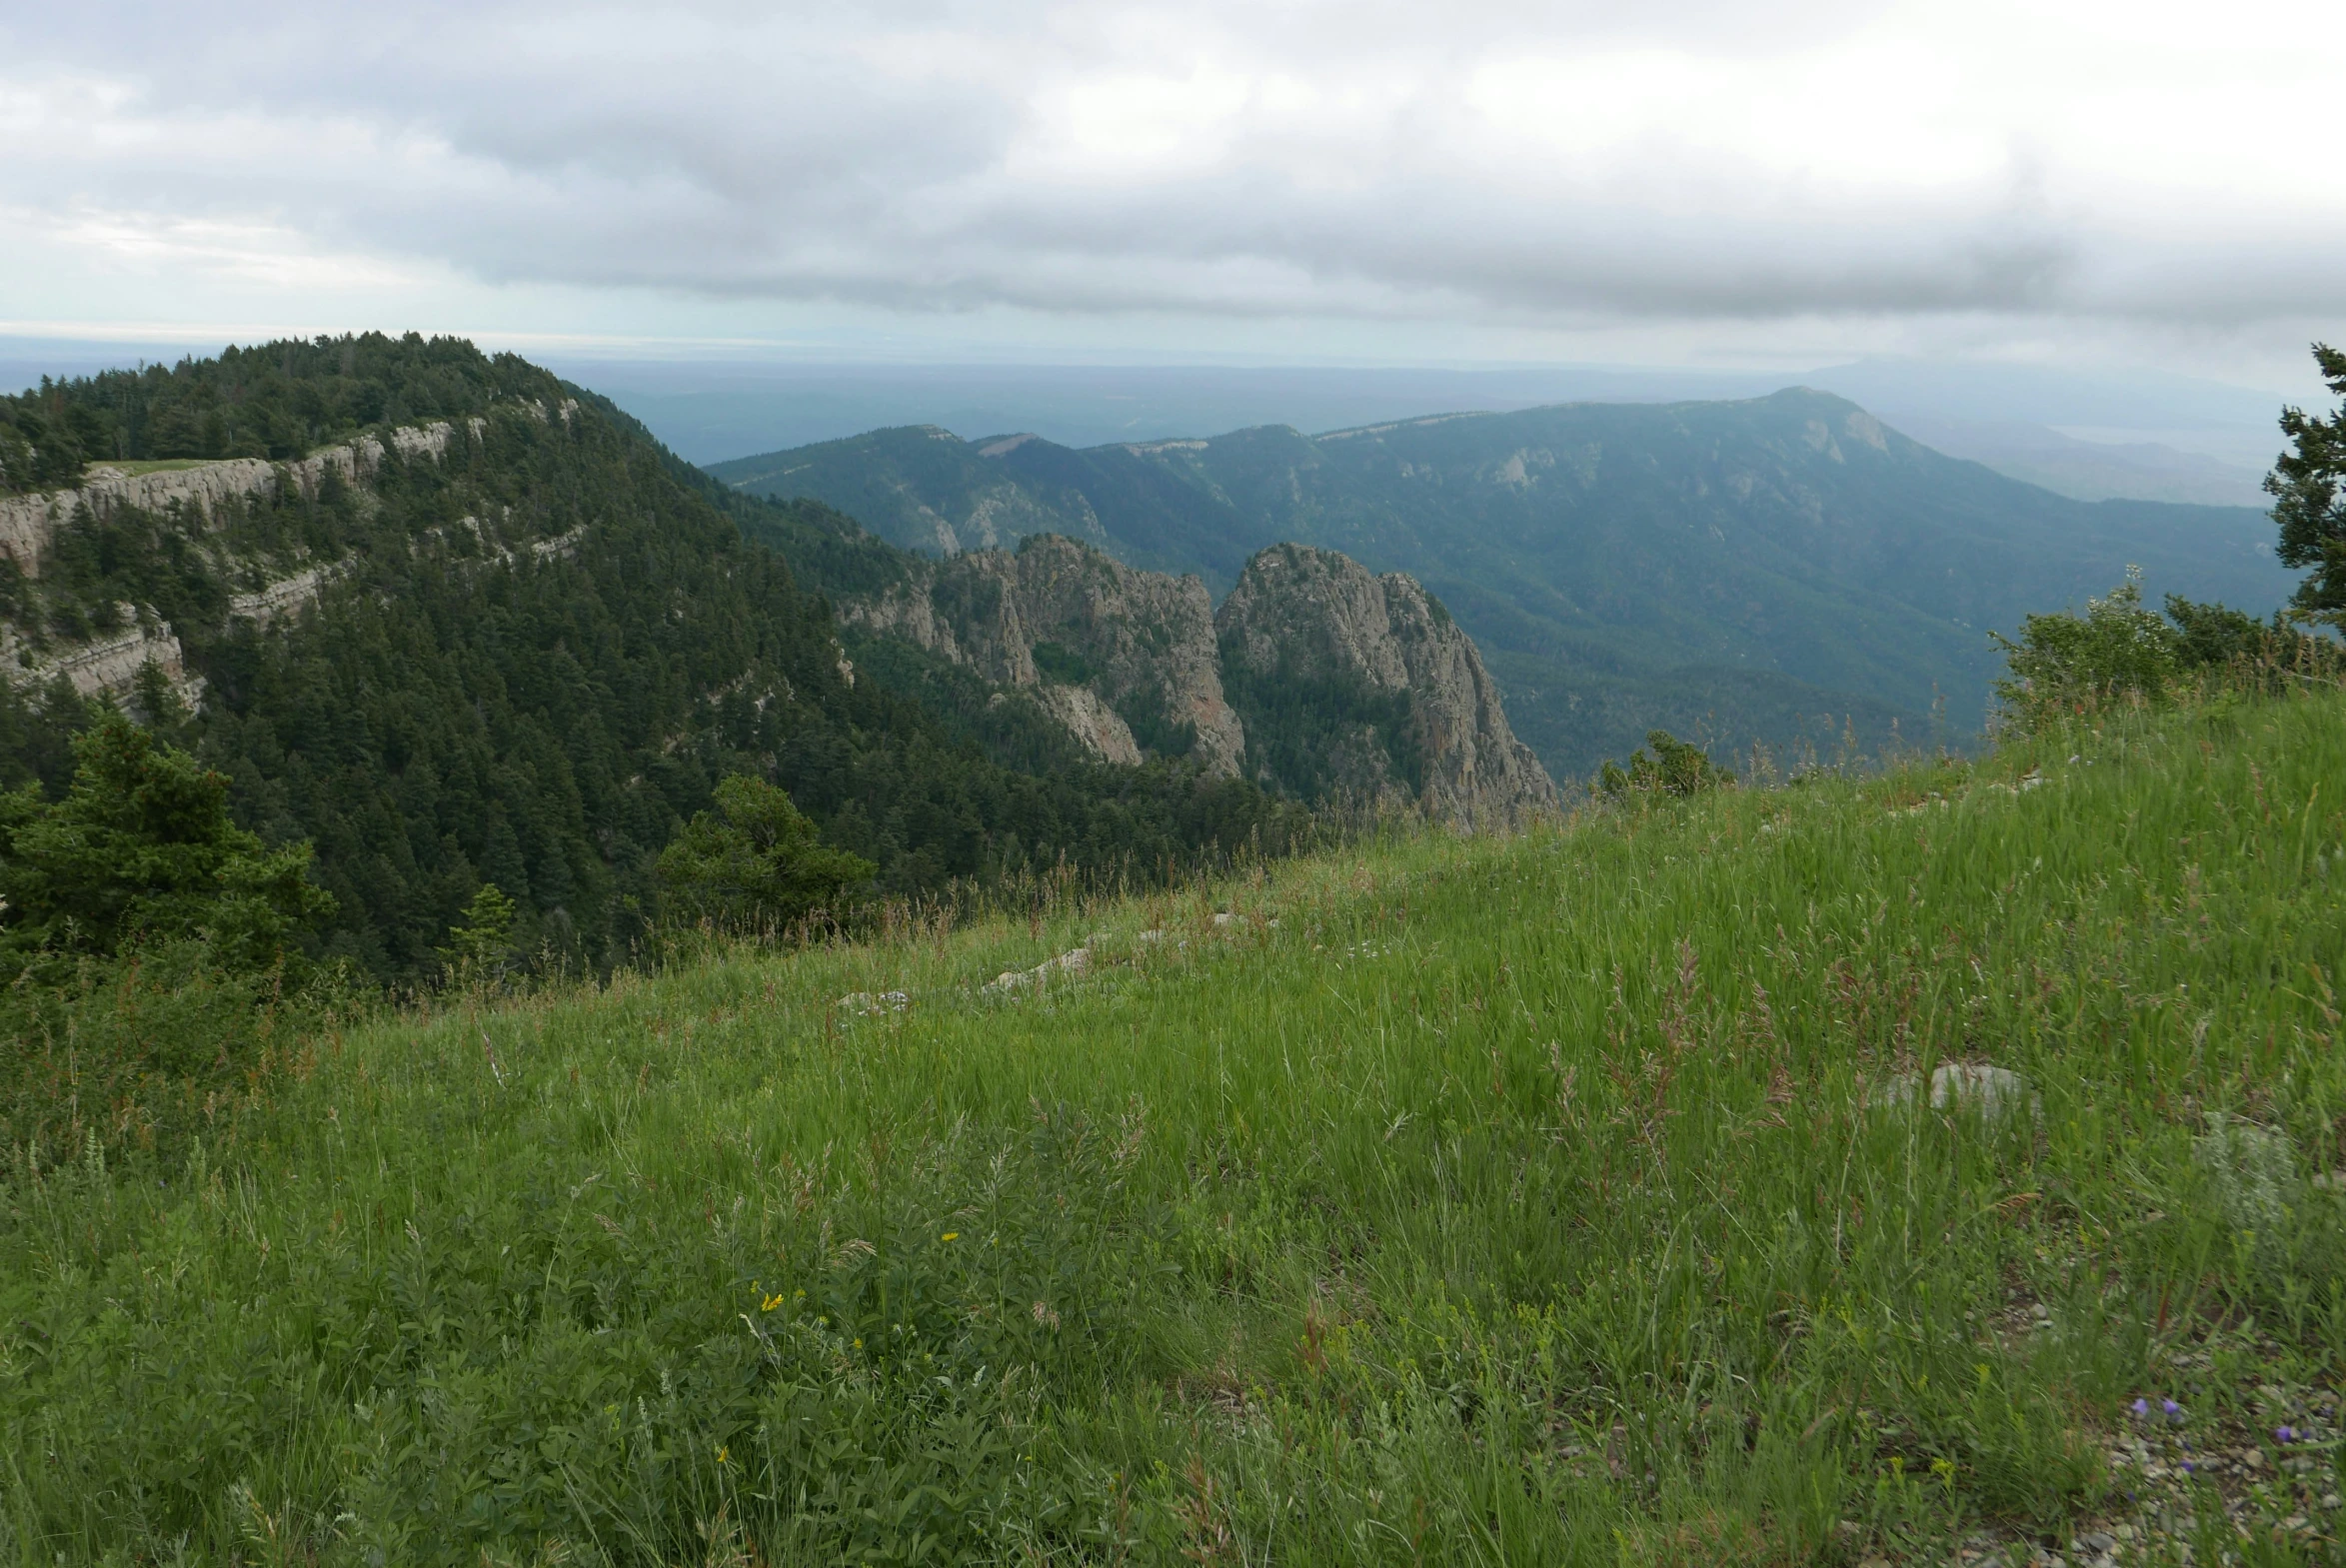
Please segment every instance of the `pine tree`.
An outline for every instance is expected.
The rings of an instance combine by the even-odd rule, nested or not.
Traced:
[[[2346,626],[2346,401],[2327,419],[2308,415],[2296,407],[2285,408],[2280,424],[2296,451],[2282,454],[2264,488],[2278,499],[2273,514],[2279,527],[2278,560],[2286,567],[2311,569],[2294,598],[2297,608],[2315,618]],[[2312,352],[2331,393],[2346,400],[2346,353],[2317,343]]]

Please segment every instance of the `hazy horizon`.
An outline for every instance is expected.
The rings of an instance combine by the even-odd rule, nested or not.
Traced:
[[[2346,333],[2346,173],[2319,157],[2346,20],[2335,8],[2271,0],[2210,15],[2198,7],[1802,2],[1765,11],[1693,0],[1636,9],[1476,0],[1453,6],[925,0],[854,8],[614,5],[583,13],[517,0],[403,6],[101,2],[1,19],[0,338],[187,346],[371,328],[456,333],[543,359],[896,365],[1593,367],[1736,376],[1877,359],[2120,375],[2155,370],[2318,399],[2304,345]]]

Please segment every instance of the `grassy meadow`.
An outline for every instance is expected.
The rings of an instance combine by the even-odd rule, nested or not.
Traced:
[[[2131,714],[1961,761],[1597,812],[1515,837],[1398,836],[1156,897],[1059,904],[1044,918],[909,922],[853,946],[725,950],[657,973],[362,1022],[273,1053],[182,1147],[10,1150],[0,1171],[0,1553],[28,1563],[1946,1562],[1967,1551],[2174,1562],[2323,1560],[2336,1536],[2335,1388],[2346,1371],[2346,1071],[2334,988],[2346,947],[2346,702],[2326,696]],[[1933,1110],[1912,1088],[1955,1060],[2021,1073],[2026,1090]],[[1006,991],[986,982],[1088,943],[1090,967]]]

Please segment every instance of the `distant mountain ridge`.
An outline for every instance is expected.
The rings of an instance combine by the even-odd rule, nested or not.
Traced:
[[[1930,739],[1936,704],[1954,735],[1979,727],[1997,659],[1985,633],[2107,589],[2138,564],[2152,593],[2176,591],[2262,613],[2278,606],[2290,583],[2269,555],[2270,523],[2255,509],[2071,500],[1914,443],[1845,399],[1797,387],[1749,401],[1647,405],[1574,404],[1496,414],[1440,414],[1312,436],[1274,425],[1202,439],[1072,449],[1030,436],[967,442],[934,427],[906,427],[712,466],[714,476],[752,495],[820,498],[898,545],[932,554],[1005,546],[1043,530],[1087,541],[1137,568],[1196,575],[1223,594],[1256,551],[1286,540],[1341,551],[1374,571],[1407,571],[1451,609],[1504,685],[1516,727],[1553,773],[1584,774],[1658,723],[1724,747],[1820,745]]]

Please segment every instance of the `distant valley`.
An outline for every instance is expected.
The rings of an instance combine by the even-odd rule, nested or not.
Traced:
[[[1287,540],[1341,551],[1373,570],[1409,572],[1456,615],[1500,680],[1516,731],[1557,777],[1584,775],[1659,725],[1733,751],[1761,742],[1781,755],[1977,733],[1997,659],[1986,633],[2107,590],[2137,564],[2150,594],[2177,592],[2263,614],[2280,604],[2290,581],[2269,555],[2270,522],[2256,509],[2070,499],[1931,450],[1836,396],[1793,388],[1758,400],[1654,405],[1578,404],[1494,414],[1437,415],[1316,436],[1271,426],[1206,438],[1072,449],[1020,434],[972,442],[933,427],[902,428],[710,466],[717,478],[749,495],[823,500],[897,545],[935,555],[1007,546],[1046,531],[1087,542],[1138,568],[1198,575],[1218,597],[1260,547]]]

